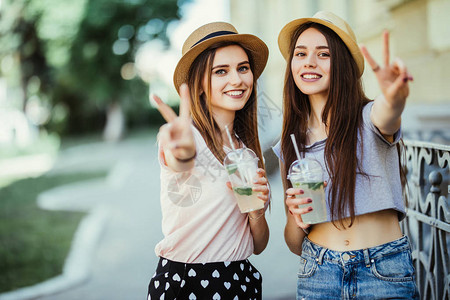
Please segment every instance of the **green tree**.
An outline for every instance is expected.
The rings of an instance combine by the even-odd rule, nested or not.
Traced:
[[[178,18],[178,0],[138,0],[130,1],[88,0],[79,29],[70,49],[69,62],[61,75],[59,83],[62,90],[58,91],[56,101],[64,101],[70,111],[69,123],[71,131],[84,131],[83,124],[89,124],[94,127],[105,122],[104,117],[117,112],[134,113],[131,123],[145,118],[143,107],[148,89],[138,77],[127,81],[123,77],[123,72],[133,68],[134,56],[138,47],[143,43],[152,39],[158,38],[168,43],[166,32],[168,23]]]
[[[17,81],[23,91],[23,108],[29,98],[30,83],[38,87],[31,90],[40,92],[42,100],[48,101],[52,111],[50,122],[46,125],[48,129],[71,134],[103,129],[109,112],[116,112],[133,115],[127,119],[127,125],[134,125],[148,120],[148,103],[142,100],[147,98],[148,88],[137,76],[132,77],[134,57],[139,46],[153,39],[162,39],[168,46],[167,29],[169,22],[179,19],[178,6],[187,0],[83,0],[71,1],[49,0],[3,0],[0,7],[0,59],[8,55],[13,56],[21,71]]]
[[[3,2],[4,7],[0,12],[0,59],[7,57],[13,57],[17,64],[18,68],[18,75],[17,84],[20,88],[22,92],[22,99],[18,99],[24,112],[29,98],[35,94],[39,95],[44,98],[51,93],[52,79],[51,73],[52,69],[49,65],[46,58],[45,53],[46,46],[44,41],[39,37],[36,26],[39,22],[41,15],[38,11],[31,9],[27,0],[10,1]],[[2,74],[4,77],[8,74]]]

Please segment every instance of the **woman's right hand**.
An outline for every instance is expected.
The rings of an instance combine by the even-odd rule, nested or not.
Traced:
[[[286,190],[286,205],[290,213],[293,217],[298,227],[303,229],[307,229],[311,225],[303,223],[301,216],[312,211],[312,207],[310,206],[299,208],[299,205],[305,204],[312,203],[312,198],[296,198],[296,195],[301,195],[305,193],[302,189],[294,188],[290,188]]]
[[[171,107],[166,104],[156,95],[151,95],[156,104],[159,111],[167,122],[167,123],[161,126],[158,135],[158,139],[164,152],[166,163],[170,168],[176,171],[185,171],[186,167],[182,166],[190,163],[191,165],[196,153],[196,148],[193,133],[191,127],[192,121],[190,115],[190,103],[191,99],[188,87],[185,83],[180,86],[180,102],[179,115],[178,117]]]

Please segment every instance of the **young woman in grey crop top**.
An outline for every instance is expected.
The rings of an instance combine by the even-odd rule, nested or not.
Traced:
[[[285,77],[283,114],[283,128],[281,140],[273,149],[280,159],[281,174],[286,192],[285,201],[287,221],[285,229],[285,241],[292,252],[300,256],[300,268],[298,274],[297,299],[401,298],[410,299],[418,298],[415,276],[408,239],[401,232],[399,221],[405,214],[400,176],[398,152],[396,146],[400,138],[401,115],[409,92],[408,84],[412,79],[401,59],[390,62],[388,32],[383,33],[383,63],[379,65],[364,46],[358,47],[354,33],[345,21],[330,12],[319,12],[312,18],[297,19],[287,24],[280,32],[278,42],[280,50],[287,62]],[[286,176],[291,163],[297,159],[291,139],[290,134],[294,134],[301,154],[317,160],[323,167],[327,184],[325,191],[328,208],[328,222],[311,225],[303,223],[302,216],[310,212],[311,208],[299,208],[300,204],[310,203],[310,199],[301,196],[303,191],[292,187]],[[362,88],[361,79],[364,69],[364,56],[377,77],[382,95],[373,101],[366,97]]]

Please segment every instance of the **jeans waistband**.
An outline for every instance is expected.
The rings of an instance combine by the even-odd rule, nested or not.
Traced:
[[[319,264],[322,264],[323,260],[344,265],[365,262],[366,266],[370,266],[371,259],[374,259],[411,249],[407,235],[395,240],[384,244],[369,248],[359,250],[343,251],[334,251],[311,242],[306,236],[303,242],[302,249],[302,254],[308,255],[314,257]]]

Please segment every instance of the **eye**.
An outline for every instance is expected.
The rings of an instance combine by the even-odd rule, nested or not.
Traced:
[[[222,75],[226,74],[226,71],[223,69],[219,69],[214,72],[216,75]]]
[[[330,57],[330,54],[327,52],[321,52],[317,55],[320,57]]]
[[[239,72],[248,72],[246,71],[250,70],[249,66],[242,66],[240,67],[239,68]]]
[[[299,52],[295,52],[294,55],[295,56],[302,57],[306,56],[306,53],[302,51],[297,51]]]

